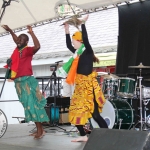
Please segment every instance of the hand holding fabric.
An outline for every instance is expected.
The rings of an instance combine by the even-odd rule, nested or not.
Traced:
[[[65,23],[64,27],[66,34],[69,34],[69,24]]]
[[[89,16],[90,15],[86,15],[82,20],[84,22],[86,22],[88,20]]]

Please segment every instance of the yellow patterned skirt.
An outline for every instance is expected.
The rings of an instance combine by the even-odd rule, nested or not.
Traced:
[[[91,118],[94,110],[94,94],[95,96],[96,102],[97,102],[99,107],[99,111],[102,112],[102,109],[105,102],[106,101],[103,94],[101,89],[96,78],[98,73],[94,72],[87,76],[79,74],[76,75],[75,85],[75,89],[71,100],[71,104],[69,108],[69,121],[71,124],[78,125],[84,125],[88,122],[88,118]]]

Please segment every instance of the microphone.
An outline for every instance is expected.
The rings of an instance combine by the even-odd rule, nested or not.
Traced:
[[[64,61],[62,60],[60,61],[55,62],[55,63],[59,63]]]
[[[6,60],[8,61],[6,62],[9,68],[11,65],[12,59],[10,58]]]

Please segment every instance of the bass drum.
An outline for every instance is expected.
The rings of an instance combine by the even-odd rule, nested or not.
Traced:
[[[108,101],[108,99],[104,105],[102,112],[102,113],[99,114],[103,117],[107,124],[109,129],[130,129],[132,127],[134,118],[133,110],[129,103],[128,102],[124,100],[115,99],[111,101]],[[90,118],[90,121],[92,128],[99,128],[98,124],[97,124],[93,118]]]

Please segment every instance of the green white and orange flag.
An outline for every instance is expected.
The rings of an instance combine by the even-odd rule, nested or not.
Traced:
[[[73,74],[69,73],[72,69],[70,68],[77,68],[78,62],[78,56],[80,56],[83,52],[85,49],[85,47],[83,43],[78,50],[76,50],[75,54],[67,61],[69,62],[66,62],[63,66],[58,69],[56,73],[57,73],[57,76],[65,78],[67,77],[68,79],[68,74],[71,76],[75,76],[74,72]],[[76,63],[72,63],[75,61],[76,61]],[[77,66],[73,66],[73,64],[75,65]],[[74,83],[70,83],[68,84],[72,84]]]

